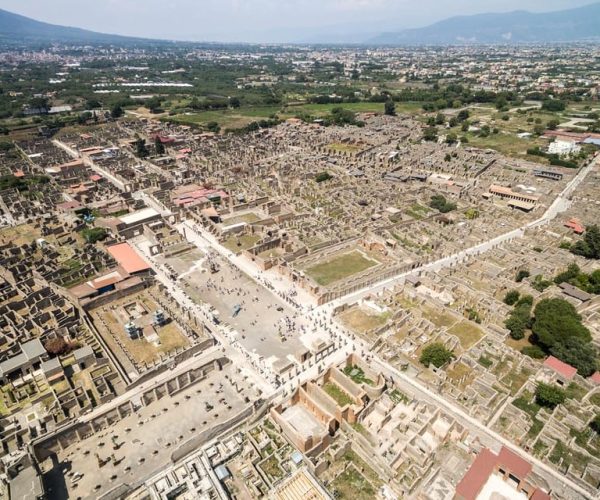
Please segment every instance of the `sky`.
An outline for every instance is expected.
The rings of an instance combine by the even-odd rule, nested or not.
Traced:
[[[527,10],[539,12],[572,8],[593,3],[593,0],[283,0],[0,0],[0,8],[50,23],[83,28],[101,32],[144,37],[196,41],[253,42],[310,42],[319,39],[326,41],[359,41],[382,32],[424,26],[448,17],[488,12],[506,12],[514,10]]]

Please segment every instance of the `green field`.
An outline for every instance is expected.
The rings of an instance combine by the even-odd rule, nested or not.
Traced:
[[[355,250],[344,254],[336,256],[331,259],[306,269],[306,273],[318,283],[323,286],[325,286],[363,271],[378,264],[375,260],[368,258],[358,250]]]
[[[171,117],[166,118],[166,120],[186,125],[205,125],[211,122],[216,122],[222,128],[234,129],[243,127],[254,121],[267,118],[278,113],[280,109],[278,106],[266,106],[262,107],[252,107],[236,109],[228,109],[176,115]]]

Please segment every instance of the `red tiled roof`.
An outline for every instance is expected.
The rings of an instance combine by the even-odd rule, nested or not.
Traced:
[[[16,170],[13,175],[18,178],[24,177],[25,175],[25,173],[21,170]]]
[[[493,471],[499,457],[487,448],[480,452],[471,466],[456,487],[456,493],[458,497],[464,500],[473,500],[475,499]]]
[[[547,493],[539,488],[537,488],[533,493],[531,497],[530,496],[530,500],[551,500],[551,496]]]
[[[515,475],[520,479],[523,480],[528,476],[532,469],[532,465],[528,462],[507,448],[503,446],[498,456],[498,465],[503,466],[504,469]]]
[[[110,254],[127,273],[131,274],[150,269],[150,267],[143,258],[142,259],[128,243],[121,243],[119,244],[108,247],[107,250]]]
[[[94,174],[90,176],[90,180],[97,182],[103,179],[103,177],[98,174]]]
[[[600,372],[598,371],[597,370],[594,374],[589,377],[589,380],[594,383],[598,385],[600,385]]]
[[[549,356],[544,362],[543,365],[553,370],[566,378],[570,380],[574,377],[577,372],[577,369],[570,365],[561,361],[553,356]]]

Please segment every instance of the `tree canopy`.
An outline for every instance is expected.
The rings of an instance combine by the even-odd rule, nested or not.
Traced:
[[[589,259],[600,259],[600,228],[596,225],[590,225],[586,230],[583,239],[576,242],[575,244],[571,246],[571,252]]]
[[[566,398],[565,392],[558,387],[553,385],[543,383],[539,383],[537,387],[535,392],[536,402],[540,405],[551,409],[564,402]]]
[[[448,362],[454,357],[453,353],[445,348],[444,344],[440,343],[433,343],[426,346],[423,350],[420,357],[420,361],[423,365],[428,366],[432,364],[438,368],[442,366]]]

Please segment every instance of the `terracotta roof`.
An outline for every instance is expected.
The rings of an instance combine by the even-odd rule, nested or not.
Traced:
[[[90,176],[90,180],[97,182],[103,179],[103,177],[97,174],[94,174]]]
[[[597,385],[600,385],[600,372],[598,371],[597,370],[594,374],[589,377],[589,380]]]
[[[544,362],[543,365],[553,370],[566,378],[570,380],[574,377],[577,372],[577,369],[570,365],[561,361],[553,356],[549,356]]]
[[[477,456],[475,460],[456,488],[456,495],[463,499],[468,500],[475,499],[493,471],[499,457],[487,448],[481,451]]]
[[[530,496],[530,500],[551,500],[551,496],[547,493],[541,489],[537,488],[533,493],[531,497]]]
[[[127,273],[131,274],[150,269],[150,267],[143,258],[142,259],[128,243],[122,243],[108,247],[107,250],[111,255]]]
[[[528,462],[507,448],[503,446],[498,456],[498,465],[503,466],[504,469],[515,475],[520,479],[523,480],[528,476],[532,469],[532,465]]]

